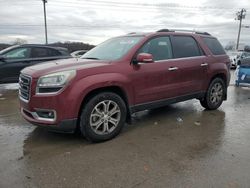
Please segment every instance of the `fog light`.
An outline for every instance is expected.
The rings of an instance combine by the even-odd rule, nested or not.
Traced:
[[[39,118],[54,119],[55,119],[55,112],[52,110],[36,110],[36,112],[39,117]]]

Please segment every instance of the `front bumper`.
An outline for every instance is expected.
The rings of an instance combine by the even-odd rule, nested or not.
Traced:
[[[77,121],[78,113],[74,105],[72,105],[73,101],[72,96],[67,90],[56,95],[35,95],[35,88],[31,88],[29,100],[25,100],[19,95],[20,106],[21,114],[23,118],[32,124],[54,131],[71,133],[74,132],[77,126]],[[50,113],[51,111],[51,117],[49,113]]]
[[[51,121],[42,120],[38,118],[36,118],[35,114],[34,116],[34,112],[31,112],[23,108],[21,108],[21,113],[24,119],[25,119],[29,122],[34,125],[36,125],[40,127],[45,128],[51,131],[69,133],[74,133],[76,129],[77,125],[77,118],[70,119],[66,119],[61,121],[56,124],[53,121],[49,122]]]

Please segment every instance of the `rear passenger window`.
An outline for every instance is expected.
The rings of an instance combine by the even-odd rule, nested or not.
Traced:
[[[201,50],[197,44],[197,43],[193,37],[187,36],[173,36],[172,38],[172,42],[174,57],[177,58],[181,58],[190,57],[199,56],[203,55]]]
[[[213,38],[203,37],[204,41],[214,56],[215,55],[223,55],[227,53],[224,50],[222,46],[216,38]]]
[[[33,48],[32,51],[32,56],[33,58],[37,58],[48,57],[49,53],[48,55],[48,50],[45,48]]]
[[[169,37],[160,37],[152,39],[145,44],[144,45],[139,51],[139,53],[148,53],[153,55],[154,61],[156,61],[170,59],[172,58],[172,50],[171,46],[170,39]]]

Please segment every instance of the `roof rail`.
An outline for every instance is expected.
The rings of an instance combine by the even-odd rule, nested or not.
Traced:
[[[158,32],[170,32],[170,30],[168,29],[162,29],[160,30],[156,31]]]
[[[212,35],[210,33],[206,32],[195,31],[195,35],[196,34],[208,35]]]
[[[210,35],[208,32],[204,32],[192,30],[178,29],[170,29],[172,30],[166,29],[162,29],[157,31],[158,32],[190,32],[196,34]]]
[[[131,32],[129,33],[127,34],[129,35],[136,34],[136,32]]]

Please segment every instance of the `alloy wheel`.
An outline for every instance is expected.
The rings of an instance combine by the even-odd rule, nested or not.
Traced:
[[[109,133],[113,132],[118,125],[120,121],[121,117],[121,111],[117,103],[111,100],[105,100],[100,102],[93,108],[93,109],[90,116],[90,126],[91,128],[96,134],[101,135],[109,134]]]

